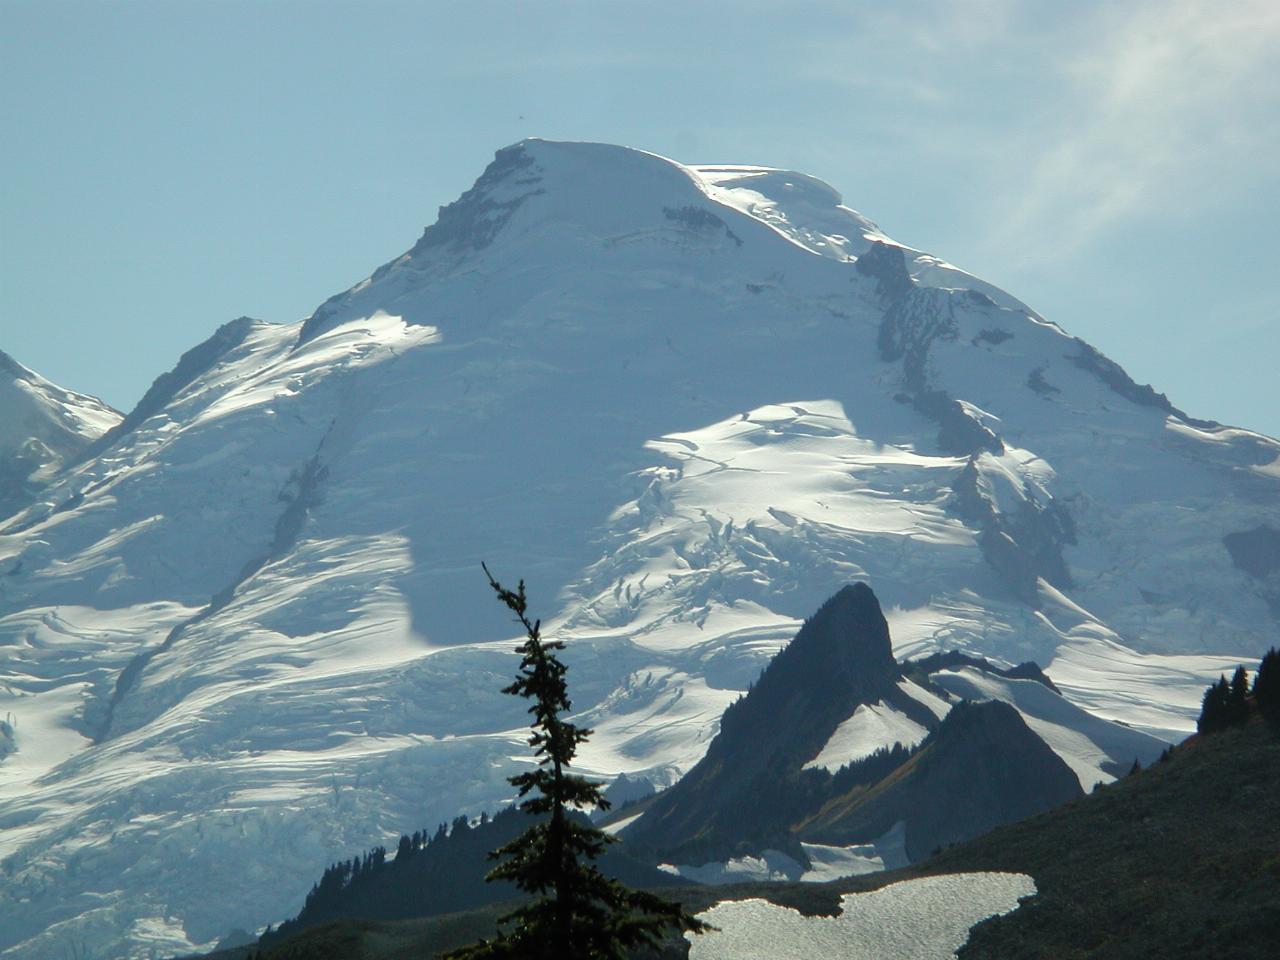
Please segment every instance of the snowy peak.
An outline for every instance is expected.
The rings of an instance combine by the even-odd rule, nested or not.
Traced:
[[[642,151],[605,144],[549,141],[529,139],[500,150],[474,185],[455,201],[440,208],[437,219],[407,253],[378,269],[370,278],[323,304],[304,324],[298,339],[303,344],[336,325],[380,308],[394,313],[386,301],[401,300],[408,291],[480,260],[495,259],[506,267],[519,267],[510,262],[520,242],[625,244],[659,229],[674,230],[683,217],[696,230],[708,226],[688,211],[707,204],[695,178],[679,164]]]
[[[803,790],[796,786],[802,767],[828,743],[841,722],[863,706],[891,700],[926,726],[936,722],[927,707],[898,690],[901,673],[893,658],[887,623],[872,589],[862,582],[844,587],[807,620],[791,642],[776,655],[747,695],[724,711],[719,732],[704,757],[684,778],[659,798],[626,835],[629,840],[685,855],[715,856],[746,840],[761,840],[774,831]]]
[[[636,248],[664,247],[683,256],[733,255],[757,258],[781,244],[807,254],[851,262],[875,240],[886,240],[874,224],[843,205],[839,192],[816,178],[792,171],[750,166],[687,166],[645,151],[608,144],[527,139],[499,151],[475,184],[454,202],[440,208],[437,219],[407,253],[386,264],[356,286],[326,301],[303,325],[298,343],[305,343],[337,325],[382,310],[413,322],[436,323],[404,308],[410,291],[458,272],[502,268],[508,282],[525,283],[524,261],[530,247],[563,247],[567,261],[585,251],[624,254]]]
[[[0,351],[0,521],[24,506],[59,467],[88,447],[90,443],[119,422],[121,415],[98,399],[57,386]]]
[[[60,387],[26,367],[5,352],[0,351],[0,388],[3,392],[3,405],[6,415],[0,423],[0,449],[12,449],[18,436],[25,429],[41,432],[53,443],[74,445],[100,435],[120,420],[120,414],[97,398]],[[42,428],[41,422],[50,425]]]

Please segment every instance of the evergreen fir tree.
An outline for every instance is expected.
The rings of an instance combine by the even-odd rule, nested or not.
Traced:
[[[1206,689],[1202,702],[1202,710],[1197,722],[1197,731],[1202,734],[1214,733],[1226,728],[1229,724],[1229,687],[1224,675],[1218,681]]]
[[[1269,719],[1280,718],[1280,651],[1273,647],[1263,657],[1255,676],[1252,691],[1260,712]]]
[[[1242,725],[1247,722],[1249,714],[1247,699],[1249,688],[1247,673],[1243,666],[1238,666],[1231,681],[1227,701],[1228,724],[1233,725]]]
[[[596,807],[609,808],[597,783],[567,772],[578,747],[592,732],[561,719],[570,709],[564,666],[555,655],[564,644],[540,639],[540,621],[529,620],[523,579],[514,592],[503,587],[484,566],[491,587],[525,629],[526,639],[517,650],[522,659],[517,679],[502,692],[533,700],[530,743],[539,766],[509,778],[523,800],[519,808],[539,820],[520,836],[489,855],[500,862],[487,879],[510,881],[536,898],[500,919],[498,936],[445,955],[447,960],[623,960],[632,948],[657,946],[663,933],[671,928],[698,933],[710,928],[677,905],[645,892],[633,891],[602,874],[591,863],[614,838],[571,812]]]

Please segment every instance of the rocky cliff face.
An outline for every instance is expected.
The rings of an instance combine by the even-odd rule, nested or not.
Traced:
[[[664,856],[715,858],[742,846],[758,850],[768,844],[785,845],[790,820],[825,791],[830,776],[803,773],[804,764],[821,752],[839,726],[861,706],[893,701],[923,725],[934,721],[927,709],[898,690],[901,673],[893,658],[887,624],[873,592],[864,582],[842,588],[817,611],[767,667],[745,697],[725,710],[718,733],[701,761],[675,785],[658,798],[626,834],[628,841],[661,851]]]
[[[1055,806],[1082,793],[1077,773],[1027,723],[1012,703],[984,697],[1005,693],[1000,683],[1037,687],[1043,698],[1070,707],[1043,683],[1013,678],[987,665],[993,689],[965,688],[978,699],[950,702],[940,686],[930,691],[906,680],[892,657],[888,628],[873,592],[863,583],[843,588],[815,614],[767,668],[745,698],[729,707],[703,759],[679,782],[657,798],[623,836],[670,862],[699,864],[745,853],[757,855],[767,848],[796,851],[801,841],[840,847],[868,843],[904,830],[906,854],[914,861],[939,847]],[[852,762],[835,771],[815,768],[810,758],[827,755],[841,738],[850,743]],[[1138,735],[1083,715],[1074,737],[1108,743],[1088,722],[1111,727],[1111,734]],[[925,668],[967,662],[954,655],[924,661]],[[1038,714],[1050,715],[1052,704],[1040,704]],[[909,737],[913,724],[922,742]],[[1054,742],[1064,739],[1045,727]]]

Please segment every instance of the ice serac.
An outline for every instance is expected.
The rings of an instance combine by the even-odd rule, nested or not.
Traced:
[[[62,388],[40,376],[0,350],[0,521],[32,502],[61,466],[81,453],[96,439],[119,422],[120,414],[96,398]]]
[[[900,657],[953,648],[1006,665],[1034,659],[1077,706],[1169,739],[1192,730],[1203,684],[1274,641],[1274,571],[1254,575],[1270,554],[1230,535],[1279,527],[1280,443],[1247,430],[1199,422],[1135,385],[1013,297],[937,258],[900,246],[820,180],[792,171],[738,165],[690,166],[621,146],[527,140],[501,151],[479,181],[407,250],[294,325],[235,320],[176,362],[129,424],[88,457],[68,452],[0,531],[0,714],[13,730],[0,765],[0,949],[24,958],[140,953],[179,954],[294,913],[322,867],[413,827],[500,805],[525,752],[522,709],[499,692],[514,670],[510,625],[478,570],[485,559],[503,580],[523,577],[549,633],[566,640],[573,705],[595,733],[580,757],[583,772],[667,786],[702,759],[725,709],[827,598],[857,580],[873,585]],[[105,410],[90,440],[119,419]]]

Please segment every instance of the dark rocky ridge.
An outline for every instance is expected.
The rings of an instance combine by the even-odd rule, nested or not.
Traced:
[[[499,150],[474,185],[453,202],[439,208],[437,221],[425,228],[422,236],[408,253],[379,267],[369,279],[376,282],[395,266],[441,250],[456,254],[486,249],[518,209],[530,197],[542,193],[533,158],[520,143]],[[352,299],[353,291],[348,290],[329,298],[304,322],[296,345],[301,346],[328,330],[335,316]],[[509,182],[528,189],[508,199],[496,201],[492,195],[495,186]],[[410,315],[405,321],[413,323]]]
[[[879,295],[888,299],[895,299],[904,295],[914,287],[914,283],[907,269],[902,248],[874,240],[870,246],[856,261],[855,268],[860,274],[875,279]]]
[[[844,845],[874,841],[905,820],[908,856],[918,860],[939,846],[975,836],[999,824],[1035,814],[1081,794],[1077,776],[1025,723],[1016,709],[1000,701],[959,705],[939,724],[933,714],[897,687],[904,673],[894,661],[886,622],[871,588],[861,583],[842,589],[806,622],[793,641],[777,655],[748,694],[725,712],[720,731],[701,762],[673,787],[657,797],[623,835],[629,843],[662,860],[696,864],[776,847],[804,859],[800,840]],[[885,702],[932,731],[918,748],[881,751],[832,775],[824,769],[803,769],[859,705]],[[1005,675],[1048,681],[1033,663],[1002,671],[985,662],[957,654],[935,656],[933,669],[961,663]]]
[[[871,588],[860,583],[843,588],[806,621],[792,642],[775,657],[748,694],[725,711],[719,732],[702,760],[674,786],[658,797],[641,819],[625,832],[628,841],[677,855],[681,851],[706,857],[744,844],[786,844],[784,824],[831,775],[800,768],[820,751],[837,727],[861,705],[886,700],[924,725],[933,722],[932,714],[895,688],[902,673],[893,658],[887,624]]]
[[[1192,426],[1204,429],[1222,426],[1215,421],[1191,417],[1171,403],[1165,394],[1159,393],[1150,385],[1138,385],[1119,365],[1080,338],[1073,338],[1079,347],[1079,352],[1070,357],[1071,362],[1081,369],[1091,373],[1117,394],[1139,406],[1153,407],[1175,417]]]
[[[856,789],[846,796],[833,799],[815,816],[797,829],[805,840],[840,845],[871,841],[891,830],[897,822],[906,822],[906,850],[911,861],[922,859],[938,848],[982,834],[1001,824],[1016,821],[1044,811],[1081,795],[1079,783],[1071,768],[1031,731],[1014,707],[999,701],[958,704],[918,751],[903,766],[869,790]]]
[[[999,454],[1005,449],[1003,443],[993,431],[968,413],[958,401],[929,383],[926,368],[930,347],[936,339],[953,340],[957,335],[958,326],[955,316],[955,296],[971,296],[974,291],[955,292],[917,287],[907,271],[903,249],[876,241],[854,266],[862,274],[876,280],[878,294],[885,303],[885,311],[878,333],[878,347],[883,361],[902,363],[905,400],[939,426],[937,441],[941,449],[957,455],[974,455],[984,450]]]
[[[941,670],[972,667],[991,674],[1012,679],[1029,679],[1040,683],[1055,693],[1062,693],[1035,661],[1027,661],[1010,668],[1003,668],[982,657],[975,657],[956,650],[950,650],[932,654],[926,657],[909,661],[906,666],[908,675],[922,685],[928,685],[928,675]]]
[[[886,309],[877,336],[882,361],[902,363],[904,393],[898,397],[938,425],[937,443],[942,450],[971,459],[955,485],[957,513],[980,529],[979,544],[984,557],[1022,601],[1037,606],[1037,579],[1041,577],[1058,587],[1068,588],[1072,581],[1062,554],[1063,545],[1075,543],[1074,525],[1066,510],[1055,502],[1044,504],[1024,502],[1015,516],[1005,517],[978,490],[976,459],[982,453],[1002,454],[1005,448],[1002,439],[949,394],[930,384],[926,365],[934,341],[955,339],[958,334],[954,297],[965,297],[990,305],[990,298],[974,291],[956,292],[917,287],[909,276],[902,249],[877,242],[855,264],[859,272],[874,279]],[[1003,331],[983,330],[977,338],[997,344],[1012,336]],[[1150,399],[1135,387],[1136,402],[1148,403]],[[1099,353],[1095,371],[1110,369]],[[1028,385],[1037,390],[1034,379]]]
[[[986,561],[999,572],[1020,599],[1032,606],[1038,606],[1037,580],[1042,577],[1056,587],[1067,589],[1073,585],[1063,554],[1063,547],[1076,543],[1075,526],[1069,512],[1055,499],[1042,504],[1029,499],[1022,500],[1014,513],[1001,513],[981,491],[975,458],[971,458],[952,487],[956,513],[979,529],[979,546]]]

